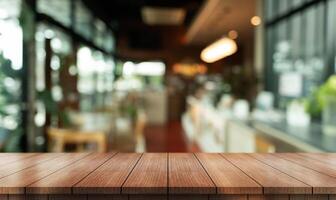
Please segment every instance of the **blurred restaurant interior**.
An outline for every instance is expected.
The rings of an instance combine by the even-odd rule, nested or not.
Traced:
[[[263,153],[282,152],[336,152],[336,0],[0,0],[0,152],[82,152],[86,151],[107,152],[115,151],[126,152],[259,152]]]

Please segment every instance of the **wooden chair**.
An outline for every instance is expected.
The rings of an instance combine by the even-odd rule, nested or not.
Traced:
[[[275,145],[271,142],[265,138],[258,136],[256,136],[256,152],[259,153],[275,153],[276,149]]]
[[[50,128],[48,130],[48,137],[49,141],[48,144],[48,148],[50,152],[65,152],[65,148],[66,144],[75,144],[76,146],[76,150],[77,152],[81,152],[85,151],[85,144],[89,144],[94,143],[97,145],[97,152],[106,152],[107,150],[107,137],[105,133],[97,131],[98,132],[86,132],[68,129]]]
[[[135,139],[136,146],[135,147],[135,152],[142,153],[146,151],[146,147],[144,134],[144,130],[146,123],[146,116],[144,112],[140,112],[137,117],[136,122],[134,127]]]

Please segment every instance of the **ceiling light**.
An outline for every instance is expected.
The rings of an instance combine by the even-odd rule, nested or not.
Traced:
[[[228,37],[234,40],[238,38],[238,32],[234,30],[232,30],[228,32]]]
[[[252,25],[257,26],[261,24],[261,18],[258,16],[253,16],[250,21]]]
[[[201,59],[206,62],[208,63],[212,63],[226,57],[231,55],[235,53],[236,52],[238,48],[236,42],[229,38],[225,37],[215,42],[204,49],[201,53]]]

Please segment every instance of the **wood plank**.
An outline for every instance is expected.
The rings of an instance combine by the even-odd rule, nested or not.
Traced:
[[[248,195],[248,199],[251,200],[289,200],[290,196],[289,198],[289,195]]]
[[[217,154],[197,153],[196,156],[199,160],[215,184],[217,188],[217,193],[220,194],[262,194],[263,192],[261,186],[243,172],[240,169],[233,165],[228,161],[224,159],[221,155]]]
[[[59,153],[47,153],[45,154],[35,154],[32,156],[23,157],[22,159],[17,160],[14,162],[9,163],[5,165],[1,165],[0,168],[0,178],[10,175],[22,170],[47,161],[57,158],[57,157],[63,155]]]
[[[72,190],[72,186],[73,186],[105,162],[112,157],[116,153],[95,153],[97,154],[92,154],[84,158],[79,161],[68,166],[30,185],[26,189],[26,193],[33,194],[71,194]]]
[[[300,155],[314,159],[329,164],[333,166],[336,165],[336,153],[297,153]]]
[[[334,177],[336,177],[336,169],[334,166],[336,165],[331,165],[324,162],[307,157],[303,155],[292,153],[282,153],[280,154],[274,154],[277,156],[295,163],[300,165],[314,170],[327,175]]]
[[[328,195],[290,195],[290,200],[328,200]]]
[[[122,193],[127,194],[167,194],[168,178],[167,180],[168,174],[168,153],[148,153],[143,155],[134,169],[122,187]]]
[[[14,162],[31,157],[37,154],[35,153],[1,153],[0,156],[0,164],[1,166]]]
[[[24,195],[15,194],[13,195],[9,195],[8,200],[26,200],[26,196]]]
[[[172,200],[208,200],[208,195],[201,194],[199,195],[169,195],[169,198],[167,199]]]
[[[29,200],[48,200],[48,195],[26,195],[26,199]]]
[[[85,195],[65,195],[55,194],[53,195],[48,195],[48,200],[87,200],[87,196]]]
[[[225,195],[221,194],[219,195],[211,195],[209,196],[209,200],[248,200],[248,195]]]
[[[307,184],[308,185],[313,186],[313,194],[336,194],[336,179],[334,178],[318,172],[314,170],[307,168],[290,161],[283,159],[271,154],[252,154],[250,155],[269,165],[295,178]]]
[[[259,183],[263,188],[265,194],[312,194],[312,187],[299,181],[288,175],[252,157],[247,154],[220,154],[225,158],[243,171],[249,176]]]
[[[30,195],[16,194],[12,194],[14,195],[9,195],[8,198],[8,200],[48,200],[48,195]]]
[[[329,195],[329,200],[336,200],[336,195]]]
[[[0,179],[0,194],[23,194],[25,191],[25,187],[45,177],[70,164],[79,160],[88,155],[87,153],[78,154],[78,153],[66,153],[56,158],[43,163],[38,164],[26,169]]]
[[[128,197],[128,195],[106,195],[95,194],[91,195],[88,195],[88,200],[126,200],[130,199]]]
[[[168,200],[168,196],[166,195],[145,195],[141,194],[143,195],[139,194],[141,195],[129,195],[129,200]],[[170,200],[172,200],[171,198]]]
[[[131,153],[119,153],[108,161],[98,168],[92,173],[77,184],[73,188],[73,192],[79,194],[121,194],[121,187],[136,164],[141,156],[141,154]]]
[[[172,194],[212,194],[216,193],[216,188],[214,184],[201,165],[193,154],[183,153],[170,153],[169,156],[169,173],[168,171],[169,177],[169,193]]]
[[[8,200],[8,195],[6,195],[2,194],[1,196],[0,194],[0,200]]]

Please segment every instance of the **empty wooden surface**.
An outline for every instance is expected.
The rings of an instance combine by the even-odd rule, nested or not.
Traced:
[[[250,177],[259,183],[263,188],[265,194],[293,194],[312,193],[312,187],[292,177],[287,174],[268,165],[258,160],[247,154],[222,154],[226,159],[243,171]]]
[[[218,154],[212,154],[198,153],[196,155],[198,159],[206,170],[216,186],[218,194],[262,194],[262,187],[256,182],[244,173],[238,168],[234,166],[228,161]]]
[[[0,155],[0,166],[4,166],[3,165],[17,161],[20,161],[26,158],[32,157],[33,156],[37,154],[31,153],[27,153],[23,154],[17,153],[3,153],[1,154]]]
[[[1,164],[0,167],[0,178],[10,175],[14,173],[33,166],[47,161],[53,159],[58,158],[56,157],[63,155],[61,154],[54,153],[52,154],[36,154],[33,156],[29,156],[21,157],[23,158],[15,161],[16,162],[12,162],[5,164]],[[8,159],[7,157],[5,158],[0,158],[1,160],[4,159]]]
[[[53,173],[82,158],[88,154],[78,154],[70,153],[68,154],[64,154],[60,156],[55,156],[55,158],[50,160],[47,162],[43,162],[32,166],[13,174],[4,177],[0,179],[0,193],[11,194],[21,194],[25,193],[25,188],[29,185]],[[49,155],[52,156],[54,155]]]
[[[74,193],[85,194],[121,194],[121,188],[141,156],[141,154],[129,153],[119,153],[113,157],[102,165],[76,185],[75,185],[73,189]]]
[[[32,154],[0,154],[0,200],[21,199],[105,199],[113,200],[144,199],[150,200],[155,199],[184,200],[193,199],[231,200],[264,199],[284,199],[288,200],[303,199],[336,199],[336,154],[249,154],[159,153],[138,154],[132,153],[84,153],[80,154],[72,153],[43,154],[36,153]]]
[[[49,176],[30,185],[26,188],[26,192],[30,194],[71,194],[71,187],[80,181],[88,175],[114,155],[114,153],[108,154],[92,154],[71,165],[68,166],[54,173]]]
[[[305,156],[305,155],[296,154],[288,153],[282,153],[280,154],[276,154],[276,156],[278,156],[282,158],[306,167],[324,174],[334,177],[336,177],[336,164],[327,165],[323,162],[318,160],[310,159],[310,158]]]
[[[128,178],[122,188],[122,193],[127,194],[166,194],[168,190],[167,191],[168,181],[168,162],[167,158],[168,154],[166,153],[150,153],[148,154],[144,154],[141,158],[136,166],[133,171]]]
[[[313,187],[313,194],[336,194],[336,178],[320,173],[317,171],[290,161],[270,154],[255,154],[254,157],[267,164],[299,180],[304,183]]]
[[[174,194],[212,194],[216,193],[216,188],[210,177],[207,174],[207,173],[202,166],[198,161],[194,154],[182,153],[170,153],[169,156],[169,193]]]

